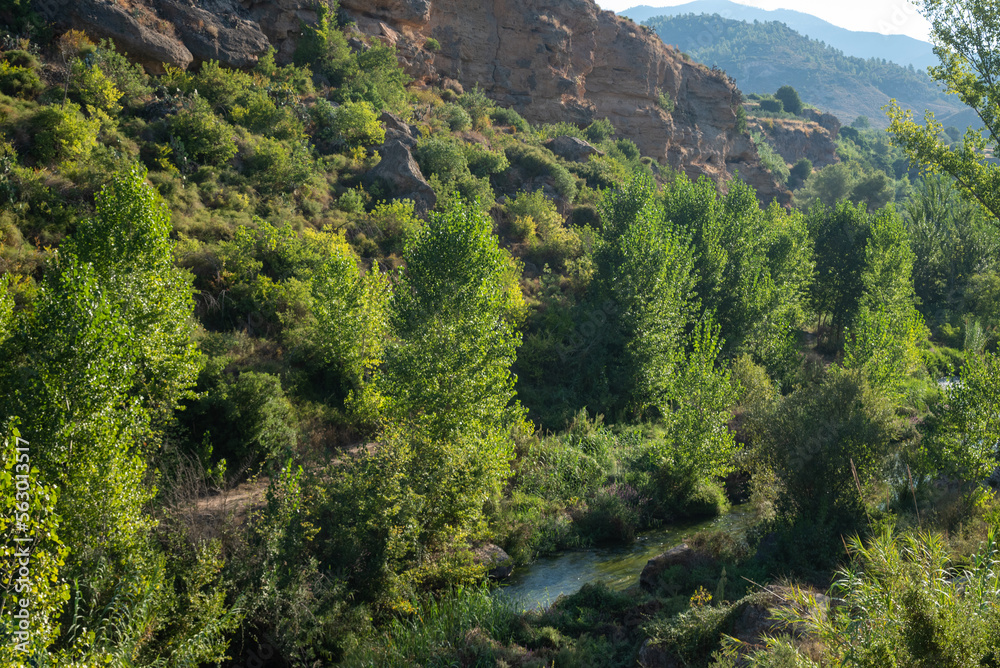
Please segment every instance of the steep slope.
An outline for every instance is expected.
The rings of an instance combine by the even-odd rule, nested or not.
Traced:
[[[939,86],[924,73],[883,60],[854,58],[816,40],[807,38],[780,22],[752,23],[726,19],[718,15],[689,15],[653,18],[647,22],[667,44],[673,44],[696,59],[722,68],[735,78],[741,89],[746,92],[774,93],[778,87],[788,84],[796,88],[804,101],[836,115],[843,123],[849,123],[858,116],[868,116],[877,127],[887,127],[887,121],[881,109],[892,97],[921,116],[929,108],[947,125],[966,126],[972,121],[966,113],[967,109],[954,98],[944,94]]]
[[[676,16],[688,14],[717,14],[727,19],[738,20],[751,23],[755,21],[766,22],[777,21],[783,23],[793,30],[841,50],[847,55],[864,59],[873,58],[885,59],[904,66],[911,66],[922,70],[938,62],[930,43],[904,35],[885,35],[873,32],[854,31],[839,27],[810,14],[786,9],[766,10],[724,0],[697,0],[689,3],[668,7],[654,7],[643,5],[625,10],[619,14],[640,22],[662,16]]]
[[[737,130],[738,89],[725,74],[692,62],[661,42],[650,30],[602,10],[591,0],[342,0],[340,8],[355,20],[359,31],[396,46],[408,73],[422,83],[438,85],[452,80],[467,88],[477,85],[502,105],[515,108],[530,121],[588,123],[599,118],[610,118],[620,135],[633,139],[643,153],[694,178],[704,174],[723,184],[736,173],[759,191],[762,201],[788,201],[790,196],[761,164],[749,136]],[[185,68],[212,59],[233,67],[251,67],[270,44],[277,48],[279,61],[289,61],[303,25],[317,21],[314,0],[205,0],[196,4],[178,0],[131,0],[127,5],[109,0],[33,0],[35,9],[59,26],[82,29],[92,36],[111,38],[134,59],[156,71],[165,63]],[[674,110],[666,111],[661,104],[661,92],[674,101]],[[440,50],[427,49],[428,37],[440,42]]]
[[[490,97],[521,112],[530,122],[586,122],[608,117],[621,134],[634,140],[642,152],[693,177],[705,175],[724,183],[736,173],[757,189],[763,201],[787,201],[787,195],[761,165],[750,138],[737,130],[738,90],[726,75],[690,61],[662,43],[650,30],[602,10],[591,0],[566,0],[559,2],[529,0],[342,0],[341,6],[351,14],[362,32],[380,36],[396,44],[411,74],[431,84],[448,77],[468,88],[479,84]],[[440,50],[430,55],[422,47],[429,37],[439,41]],[[673,112],[667,112],[660,104],[660,92],[675,102]]]

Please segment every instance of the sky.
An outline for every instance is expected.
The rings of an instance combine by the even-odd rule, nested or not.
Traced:
[[[814,15],[833,24],[852,30],[879,32],[885,34],[903,34],[929,42],[929,24],[919,14],[915,5],[909,0],[733,0],[738,3],[765,9],[790,9]],[[685,4],[691,0],[597,0],[597,4],[604,9],[618,12],[638,5],[659,6],[671,6]]]

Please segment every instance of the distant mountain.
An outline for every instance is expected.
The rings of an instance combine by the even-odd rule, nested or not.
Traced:
[[[637,6],[618,13],[640,23],[655,17],[691,14],[719,14],[722,18],[751,22],[780,21],[793,30],[841,50],[847,55],[862,58],[882,58],[906,66],[911,65],[922,70],[938,63],[930,43],[902,35],[884,35],[872,32],[853,31],[839,27],[809,14],[791,10],[765,10],[724,0],[697,0],[686,4],[670,7]],[[712,33],[695,36],[700,40],[710,40],[715,37]]]
[[[818,40],[808,38],[779,22],[748,22],[726,19],[718,15],[689,15],[653,18],[644,22],[666,43],[675,45],[695,59],[707,65],[717,66],[733,77],[743,92],[773,93],[782,85],[790,85],[796,88],[804,102],[834,114],[844,123],[849,123],[859,116],[867,116],[875,126],[885,128],[888,123],[882,108],[893,97],[921,118],[925,109],[933,110],[942,123],[962,128],[978,122],[971,111],[954,97],[945,95],[941,87],[923,72],[881,59],[863,59],[850,56]]]

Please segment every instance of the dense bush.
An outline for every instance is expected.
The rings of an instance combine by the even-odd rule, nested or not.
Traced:
[[[190,170],[195,165],[221,165],[227,163],[236,155],[238,150],[233,129],[229,124],[214,113],[206,101],[199,99],[166,120],[175,149],[173,156],[174,163],[183,170]]]

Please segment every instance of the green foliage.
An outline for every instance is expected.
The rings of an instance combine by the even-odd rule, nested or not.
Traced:
[[[98,132],[100,127],[100,122],[97,118],[88,119],[81,113],[78,105],[69,102],[64,107],[46,106],[37,111],[30,122],[33,135],[32,153],[41,163],[46,164],[58,161],[86,160],[97,145]]]
[[[973,286],[980,285],[997,271],[997,260],[1000,249],[1000,233],[980,206],[960,197],[957,185],[947,176],[926,176],[914,193],[904,204],[901,211],[906,223],[914,254],[913,277],[915,293],[920,299],[919,308],[924,315],[938,324],[953,321],[956,317],[970,312],[979,317],[988,316],[989,308],[981,308]]]
[[[891,407],[884,397],[874,391],[863,373],[833,368],[817,385],[805,386],[771,405],[771,409],[758,417],[757,456],[776,476],[779,507],[788,519],[800,519],[821,526],[846,527],[859,520],[864,508],[852,469],[856,470],[858,483],[865,489],[882,481],[893,447],[895,428]]]
[[[801,158],[790,170],[790,178],[789,185],[794,188],[798,184],[802,184],[813,174],[813,166],[811,161],[807,158]]]
[[[775,113],[780,113],[785,110],[782,100],[778,99],[767,98],[760,101],[758,106],[761,111]]]
[[[190,170],[192,166],[189,161],[199,165],[221,165],[229,162],[237,153],[237,148],[232,127],[228,123],[212,112],[209,103],[201,98],[168,118],[167,122],[173,143],[182,150],[174,153],[174,161],[181,170]]]
[[[796,115],[800,114],[803,109],[803,104],[797,91],[791,86],[785,85],[778,89],[774,97],[782,102],[783,110]]]
[[[541,189],[533,192],[523,191],[504,205],[504,210],[515,230],[521,230],[519,237],[527,243],[533,260],[539,265],[549,264],[560,269],[567,260],[578,257],[582,250],[582,243],[576,231],[566,227],[563,218],[552,201],[547,199]]]
[[[44,87],[37,71],[37,61],[32,57],[23,60],[19,55],[26,52],[14,51],[0,52],[0,93],[31,100],[43,91]]]
[[[509,597],[493,595],[486,587],[460,587],[438,596],[412,600],[410,613],[393,618],[381,638],[371,646],[354,652],[345,659],[344,666],[392,666],[409,664],[443,668],[454,664],[460,655],[468,665],[479,666],[498,665],[502,661],[513,658],[517,654],[503,647],[502,643],[509,643],[520,626],[516,600]]]
[[[314,136],[320,144],[337,148],[344,146],[350,147],[380,144],[385,141],[385,132],[372,105],[366,101],[354,102],[348,101],[336,108],[324,99],[320,99],[310,110],[316,129]]]
[[[530,125],[519,113],[512,109],[500,107],[496,107],[490,111],[490,119],[494,125],[503,126],[509,126],[524,134],[530,131]]]
[[[130,332],[129,349],[137,376],[134,393],[154,416],[163,417],[172,410],[195,380],[200,368],[201,358],[191,339],[194,302],[191,274],[174,266],[174,244],[170,237],[172,226],[169,212],[159,194],[146,182],[144,170],[134,167],[116,175],[97,197],[96,216],[80,223],[72,239],[64,245],[64,252],[94,267],[106,299],[121,316]]]
[[[658,106],[668,113],[674,112],[675,102],[669,95],[669,94],[657,88],[656,94]]]
[[[595,354],[588,362],[592,369],[594,400],[589,406],[614,415],[623,413],[638,416],[662,408],[666,402],[691,309],[690,296],[694,286],[694,257],[686,237],[669,223],[649,181],[637,178],[620,191],[607,194],[602,202],[603,238],[595,253],[594,304],[611,303],[608,327],[597,334]]]
[[[440,51],[441,47],[440,43],[436,38],[431,37],[426,40],[424,44],[424,48],[429,51],[434,52]]]
[[[794,361],[792,330],[804,319],[805,292],[811,283],[813,268],[810,242],[807,237],[805,220],[774,205],[765,211],[759,210],[753,190],[741,182],[735,182],[724,197],[718,196],[712,183],[706,180],[694,183],[680,177],[665,193],[663,199],[666,218],[693,235],[696,281],[694,288],[704,310],[714,313],[726,341],[723,354],[728,358],[747,351],[774,372],[785,372]]]
[[[1000,358],[994,353],[966,352],[960,374],[960,381],[951,383],[944,388],[945,399],[935,410],[928,437],[925,441],[923,455],[927,457],[926,467],[930,470],[944,472],[961,480],[976,481],[988,478],[997,465],[996,443],[1000,437],[1000,423],[995,408],[1000,400]]]
[[[939,535],[895,536],[886,530],[865,544],[858,537],[847,541],[853,563],[839,573],[832,592],[844,603],[826,614],[802,614],[799,610],[817,610],[820,605],[813,596],[795,590],[795,606],[779,611],[779,621],[799,624],[812,633],[823,643],[825,665],[870,667],[893,666],[971,666],[989,664],[1000,650],[995,593],[999,583],[996,569],[997,545],[992,533],[964,568],[952,563],[943,539]]]
[[[97,65],[90,64],[78,58],[71,63],[70,70],[70,86],[75,98],[79,100],[84,107],[98,109],[113,116],[122,110],[119,101],[123,94]]]
[[[212,453],[216,460],[225,459],[228,467],[235,469],[263,462],[284,461],[296,444],[297,437],[294,412],[282,389],[280,379],[270,374],[247,371],[232,379],[207,379],[215,384],[208,389],[208,394],[187,409],[193,412],[188,420],[203,428],[202,437],[211,437]]]
[[[388,280],[379,271],[377,265],[362,276],[358,268],[356,257],[341,237],[317,270],[312,281],[313,314],[316,320],[314,340],[320,348],[326,362],[336,368],[350,390],[359,391],[363,383],[381,361],[388,329],[387,309],[389,296]],[[388,205],[383,204],[377,215],[385,216]]]
[[[463,109],[467,111],[472,123],[474,129],[478,130],[482,129],[489,120],[491,112],[496,106],[494,102],[487,97],[477,84],[472,90],[467,91],[459,97],[458,103]]]
[[[459,204],[433,217],[406,250],[407,269],[392,299],[392,324],[396,340],[387,347],[384,370],[377,378],[378,392],[384,396],[390,443],[410,460],[406,465],[407,484],[423,505],[421,521],[427,536],[439,538],[472,527],[481,515],[483,500],[497,497],[510,472],[512,453],[511,433],[524,418],[514,399],[514,378],[510,371],[521,336],[514,329],[521,316],[522,298],[517,282],[518,269],[506,251],[500,250],[489,218],[475,208]]]
[[[146,465],[140,445],[148,420],[138,401],[130,397],[137,378],[128,325],[112,304],[94,267],[70,258],[59,270],[49,274],[32,313],[19,319],[16,334],[4,343],[3,358],[8,361],[0,379],[5,392],[1,411],[5,419],[23,414],[23,435],[28,441],[45,445],[32,452],[32,460],[38,467],[40,483],[58,486],[57,512],[62,518],[61,530],[76,568],[95,559],[123,559],[141,542],[152,521],[142,511],[153,494],[144,483]]]
[[[129,61],[124,54],[118,53],[113,42],[105,39],[101,41],[96,52],[88,58],[92,66],[99,68],[102,73],[122,95],[119,101],[124,100],[125,106],[137,106],[141,101],[152,93],[149,77],[140,64]]]
[[[752,133],[752,137],[756,146],[760,159],[762,163],[779,183],[786,183],[790,175],[789,169],[784,159],[774,148],[763,134],[759,133]]]
[[[313,173],[314,165],[308,146],[303,143],[284,142],[268,137],[261,137],[254,139],[242,159],[242,172],[258,191],[266,195],[295,191],[300,188]]]
[[[20,438],[20,433],[12,422],[3,428],[3,466],[0,470],[0,535],[4,538],[0,551],[0,576],[7,585],[0,601],[0,608],[3,612],[0,632],[6,640],[0,650],[0,662],[14,666],[27,656],[41,656],[60,633],[59,619],[65,602],[69,597],[69,587],[60,575],[67,550],[58,533],[60,519],[56,512],[57,491],[54,486],[38,481],[38,468],[31,463],[33,444]],[[19,628],[23,618],[25,629]]]
[[[379,43],[356,55],[358,73],[343,82],[342,86],[336,91],[335,96],[340,102],[355,101],[366,101],[379,111],[387,109],[401,111],[406,108],[407,94],[405,88],[410,79],[399,64],[396,49]]]
[[[994,0],[974,0],[967,2],[952,0],[929,0],[923,3],[922,12],[931,24],[935,51],[942,64],[929,68],[931,77],[975,112],[986,131],[969,128],[961,145],[949,145],[939,140],[944,128],[931,112],[926,112],[923,126],[913,123],[912,113],[893,101],[887,113],[891,121],[889,132],[914,163],[932,172],[944,172],[955,178],[963,191],[975,199],[996,218],[1000,213],[1000,200],[997,195],[1000,182],[1000,167],[986,158],[987,147],[995,148],[1000,131],[1000,105],[1000,87],[996,82],[997,64],[989,54],[1000,35],[1000,28],[993,19],[996,8]]]

